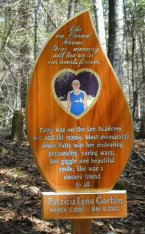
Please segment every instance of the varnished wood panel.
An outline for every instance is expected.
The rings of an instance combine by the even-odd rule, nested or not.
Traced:
[[[75,193],[77,194],[71,193],[42,193],[42,217],[44,220],[55,219],[81,219],[104,218],[122,218],[127,216],[127,208],[126,195],[126,191],[110,191],[112,192],[100,193]]]
[[[27,106],[27,127],[28,137],[33,154],[39,169],[42,175],[51,188],[57,191],[72,190],[111,190],[121,174],[130,156],[133,139],[133,132],[131,116],[128,105],[116,76],[106,56],[103,52],[99,41],[96,34],[88,11],[87,11],[70,20],[54,33],[45,46],[35,66],[29,88]],[[69,82],[69,74],[76,79],[80,79],[86,89],[88,103],[93,98],[88,93],[88,87],[96,85],[96,93],[92,103],[80,115],[72,114],[62,103],[63,96],[59,96],[59,91],[56,87],[57,80],[66,77],[66,82]],[[69,57],[71,53],[74,57]],[[89,81],[90,77],[92,77],[92,81]]]

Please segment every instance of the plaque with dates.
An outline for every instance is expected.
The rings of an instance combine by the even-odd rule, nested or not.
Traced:
[[[95,217],[98,218],[122,218],[127,216],[126,197],[126,191],[121,190],[123,191],[116,191],[97,193],[52,193],[42,193],[42,216],[44,220],[53,219],[69,219],[82,219],[90,219]]]

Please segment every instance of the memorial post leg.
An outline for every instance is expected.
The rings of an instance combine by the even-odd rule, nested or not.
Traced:
[[[71,234],[91,234],[91,220],[84,219],[80,220],[74,220],[76,219],[72,220],[71,230]]]

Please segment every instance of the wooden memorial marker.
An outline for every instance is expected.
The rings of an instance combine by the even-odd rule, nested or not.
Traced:
[[[110,218],[125,217],[127,216],[126,201],[126,191],[121,190],[123,191],[116,191],[96,193],[90,193],[92,192],[86,193],[53,193],[55,192],[49,193],[42,193],[42,216],[44,220],[53,219],[69,219],[83,219],[90,219],[95,217],[100,218]]]
[[[52,189],[57,192],[66,192],[70,191],[77,192],[84,192],[108,191],[112,189],[125,167],[130,155],[133,141],[133,129],[131,116],[127,102],[113,69],[102,49],[98,39],[88,11],[86,11],[70,20],[54,33],[44,48],[36,64],[33,72],[28,94],[27,113],[27,129],[29,142],[35,159],[39,169],[45,180]]]

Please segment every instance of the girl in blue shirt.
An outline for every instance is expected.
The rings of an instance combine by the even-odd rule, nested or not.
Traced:
[[[88,106],[87,105],[87,96],[85,92],[85,91],[80,90],[80,84],[79,80],[73,80],[72,85],[73,90],[69,92],[68,91],[67,100],[67,110],[71,112],[73,114],[77,116],[81,114],[85,111]]]

